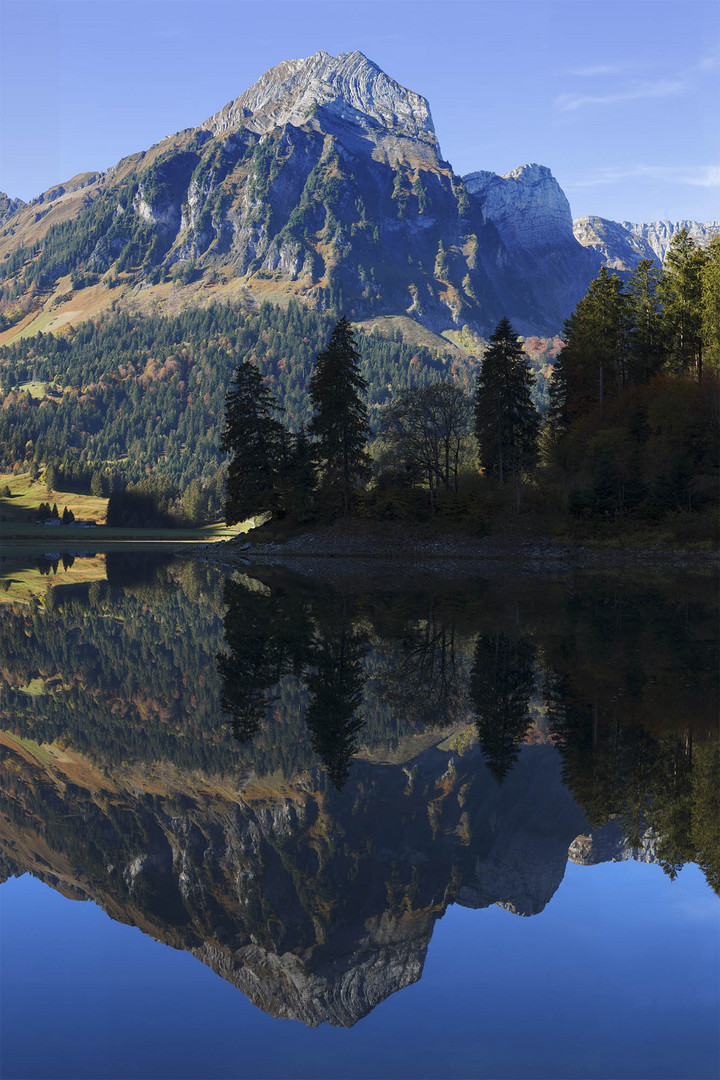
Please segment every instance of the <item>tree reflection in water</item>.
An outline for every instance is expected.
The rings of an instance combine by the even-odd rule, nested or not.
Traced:
[[[720,758],[717,739],[717,615],[713,592],[702,578],[673,583],[601,580],[433,584],[412,591],[327,588],[274,571],[225,581],[198,565],[110,560],[107,580],[82,581],[82,559],[76,559],[66,585],[42,583],[38,602],[4,604],[0,624],[3,650],[0,860],[4,873],[32,873],[72,895],[88,896],[162,940],[192,951],[269,1011],[310,1022],[353,1023],[391,992],[419,978],[432,927],[451,902],[479,908],[495,902],[518,914],[535,915],[548,903],[564,874],[568,857],[583,863],[638,857],[659,863],[671,877],[687,862],[698,862],[712,887],[720,890]]]
[[[517,759],[522,742],[530,724],[529,707],[535,684],[535,650],[532,640],[524,634],[512,640],[503,633],[492,636],[479,634],[476,641],[473,666],[470,676],[470,695],[476,715],[475,719],[478,741],[485,755],[487,766],[498,783],[502,782]]]
[[[222,682],[221,702],[241,743],[264,731],[263,754],[272,751],[287,775],[312,766],[310,747],[337,791],[346,785],[361,736],[369,748],[383,743],[389,753],[411,735],[472,724],[488,770],[499,785],[507,779],[539,714],[544,715],[545,735],[561,754],[564,778],[594,829],[615,821],[634,850],[654,836],[660,863],[671,877],[688,861],[698,861],[715,889],[720,883],[720,760],[711,733],[717,729],[717,684],[712,658],[716,631],[707,620],[711,610],[690,614],[687,600],[670,591],[629,595],[621,588],[590,579],[584,589],[554,591],[546,582],[541,589],[556,603],[549,621],[543,605],[527,604],[508,596],[494,609],[486,584],[462,594],[424,592],[397,597],[349,596],[329,588],[229,582],[225,585],[225,650],[217,660]],[[273,719],[285,699],[284,725]]]

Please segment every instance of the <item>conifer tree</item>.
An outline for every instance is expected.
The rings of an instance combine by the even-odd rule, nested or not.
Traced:
[[[627,380],[627,304],[621,281],[603,266],[598,276],[590,285],[587,292],[565,324],[563,337],[565,345],[554,368],[550,392],[551,400],[550,420],[554,425],[565,426],[603,402],[610,392],[620,393]]]
[[[627,305],[629,328],[628,363],[628,381],[636,383],[645,382],[660,371],[664,360],[664,342],[662,328],[662,311],[660,297],[661,270],[649,259],[640,262],[632,273],[628,284]]]
[[[696,245],[686,229],[682,229],[673,237],[664,262],[661,291],[663,303],[665,330],[669,345],[670,357],[674,370],[681,375],[685,375],[694,368],[699,379],[702,375],[702,276],[705,259],[705,252]]]
[[[534,687],[534,665],[535,649],[530,638],[524,634],[513,641],[502,634],[491,636],[480,635],[476,643],[473,666],[470,677],[470,696],[476,714],[475,719],[479,742],[485,756],[487,766],[496,781],[501,784],[518,758],[521,744],[530,724],[529,703]]]
[[[102,476],[99,470],[95,470],[92,475],[91,479],[90,494],[96,497],[103,497],[104,493],[104,488]]]
[[[351,509],[355,489],[369,475],[369,467],[365,452],[369,432],[366,407],[363,400],[367,385],[359,371],[359,354],[355,346],[353,329],[343,316],[336,325],[326,349],[318,355],[315,367],[309,383],[309,395],[315,412],[309,429],[316,442],[317,458],[321,468],[320,487],[321,498],[326,506],[346,513]]]
[[[716,374],[720,372],[720,237],[713,237],[705,252],[706,257],[702,273],[701,294],[703,354],[704,361]]]
[[[297,433],[289,435],[287,442],[287,453],[283,481],[283,503],[289,514],[296,520],[301,520],[310,514],[313,506],[316,483],[316,475],[313,457],[313,448],[303,425]]]
[[[502,484],[510,474],[517,479],[536,454],[539,418],[531,397],[532,376],[528,360],[509,321],[504,317],[494,331],[484,356],[478,380],[475,402],[475,430],[481,464],[487,470],[497,473]]]
[[[338,609],[327,608],[319,612],[310,650],[310,665],[304,676],[304,683],[309,695],[305,718],[312,740],[313,749],[320,759],[330,781],[337,790],[341,790],[348,778],[352,759],[358,748],[358,735],[364,726],[364,719],[358,712],[362,704],[364,678],[361,660],[367,640],[354,628],[344,597]]]
[[[59,484],[59,479],[57,467],[52,463],[47,466],[45,474],[45,483],[49,491],[56,490]]]
[[[280,410],[274,396],[264,383],[259,370],[248,361],[241,361],[236,370],[234,380],[226,398],[226,424],[221,446],[224,452],[232,454],[227,473],[225,518],[228,525],[235,524],[264,511],[278,510],[280,503],[280,476],[285,455],[286,432],[274,415]]]

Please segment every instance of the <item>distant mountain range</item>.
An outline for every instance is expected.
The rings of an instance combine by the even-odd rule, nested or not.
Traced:
[[[23,329],[51,329],[92,316],[111,304],[177,306],[228,298],[282,301],[292,294],[319,308],[341,310],[357,321],[390,315],[413,319],[436,333],[465,326],[485,335],[504,314],[524,333],[556,334],[602,264],[626,274],[643,258],[663,259],[673,235],[685,226],[701,244],[720,233],[720,222],[630,223],[587,217],[573,222],[568,201],[548,167],[526,164],[503,176],[481,170],[460,178],[442,158],[427,99],[401,86],[358,51],[332,57],[321,51],[306,59],[283,62],[198,127],[186,129],[100,173],[83,173],[26,203],[0,195],[0,278],[6,342]]]

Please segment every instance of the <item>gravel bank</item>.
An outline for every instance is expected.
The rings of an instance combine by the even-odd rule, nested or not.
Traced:
[[[243,538],[192,549],[191,557],[229,568],[246,567],[250,564],[281,565],[302,573],[337,578],[362,576],[395,580],[429,574],[445,577],[492,576],[509,574],[555,576],[576,570],[645,569],[659,571],[718,569],[720,562],[718,553],[692,549],[589,547],[540,538],[520,540],[509,537],[438,536],[394,523],[381,527],[362,524],[353,528],[340,524],[320,528],[277,542],[250,541]]]

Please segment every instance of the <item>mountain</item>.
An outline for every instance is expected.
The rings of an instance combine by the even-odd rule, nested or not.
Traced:
[[[588,282],[597,274],[598,262],[594,252],[582,249],[575,238],[569,202],[549,168],[535,164],[526,164],[502,176],[489,172],[474,172],[462,178],[475,209],[475,216],[487,230],[495,230],[499,242],[492,253],[491,276],[500,286],[506,304],[505,311],[515,326],[526,325],[528,309],[547,311],[543,327],[560,329],[559,314],[570,312],[584,293]],[[553,320],[549,314],[553,309],[559,313]],[[486,262],[491,258],[490,252],[485,252]]]
[[[221,299],[285,302],[290,294],[321,310],[344,311],[357,320],[397,315],[438,332],[464,327],[486,335],[504,314],[524,333],[557,333],[603,261],[624,270],[649,253],[663,255],[674,226],[616,224],[593,218],[572,223],[568,201],[547,167],[526,164],[502,177],[484,170],[460,178],[442,158],[427,99],[397,83],[359,51],[333,57],[321,51],[306,59],[288,60],[268,71],[253,86],[208,119],[122,161],[103,173],[83,173],[28,202],[0,198],[0,307],[8,339],[23,329],[54,329],[95,315],[110,305],[171,308]],[[704,238],[714,226],[696,226]]]
[[[586,248],[595,252],[603,265],[622,274],[633,270],[642,259],[649,259],[659,263],[663,262],[674,236],[682,229],[687,230],[694,241],[701,246],[705,246],[715,237],[720,236],[720,222],[699,223],[690,221],[669,222],[665,221],[639,224],[628,222],[617,223],[597,216],[585,216],[574,221],[573,228],[575,239]]]

